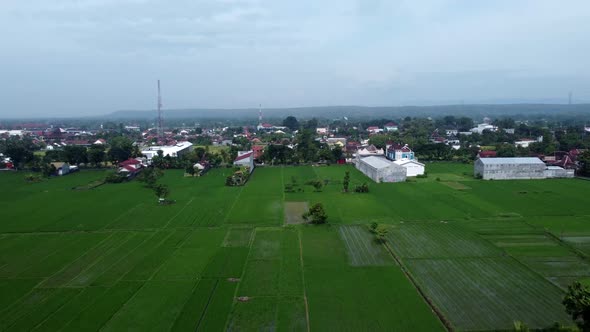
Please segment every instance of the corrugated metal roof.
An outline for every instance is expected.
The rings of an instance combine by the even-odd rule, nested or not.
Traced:
[[[485,165],[502,164],[539,164],[544,165],[544,162],[539,159],[535,157],[506,157],[502,158],[482,158],[478,159]]]
[[[405,158],[403,159],[402,159],[394,161],[395,164],[400,165],[404,165],[410,163],[416,164],[421,166],[425,166],[425,164],[418,162],[418,161]]]
[[[392,162],[383,157],[374,156],[370,156],[365,158],[361,159],[361,162],[363,162],[374,168],[378,169],[388,167],[392,165]]]
[[[547,169],[550,170],[563,170],[564,168],[557,166],[547,166]]]

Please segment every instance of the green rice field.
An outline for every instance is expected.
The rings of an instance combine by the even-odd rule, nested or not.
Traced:
[[[500,181],[474,180],[471,165],[444,163],[427,164],[428,177],[395,184],[376,184],[350,166],[265,167],[256,169],[244,187],[225,187],[224,182],[231,169],[215,169],[200,178],[184,177],[182,171],[167,170],[161,181],[169,186],[173,205],[159,205],[153,192],[136,181],[84,189],[87,184],[103,179],[107,172],[85,171],[36,183],[25,183],[23,173],[0,173],[0,289],[0,331],[8,331],[340,331],[459,331],[509,330],[517,320],[532,328],[544,328],[555,324],[574,325],[560,303],[569,283],[590,280],[590,206],[585,195],[590,189],[590,182],[576,179]],[[328,225],[306,225],[299,214],[314,203],[323,203],[328,217]],[[351,171],[350,189],[367,182],[371,191],[365,194],[341,192],[345,170]],[[367,226],[374,222],[389,228],[384,243],[377,242]],[[306,182],[320,179],[325,185],[319,192]]]

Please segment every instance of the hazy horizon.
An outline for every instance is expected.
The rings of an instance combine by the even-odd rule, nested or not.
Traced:
[[[567,103],[570,90],[575,103],[590,102],[590,45],[586,41],[590,28],[590,3],[579,0],[558,3],[544,0],[478,2],[451,0],[439,0],[426,2],[362,0],[283,3],[266,0],[217,0],[204,3],[137,0],[27,1],[6,0],[0,4],[0,26],[4,32],[0,69],[4,75],[0,85],[3,97],[0,118],[29,117],[62,117],[102,115],[118,110],[151,110],[156,106],[156,79],[162,80],[163,105],[167,109],[215,108],[274,108],[331,105],[388,106],[499,103]]]

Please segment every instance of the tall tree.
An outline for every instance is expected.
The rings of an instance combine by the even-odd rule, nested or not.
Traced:
[[[585,150],[579,157],[578,155],[578,160],[580,163],[581,168],[580,169],[580,173],[584,175],[590,175],[590,150]]]
[[[369,144],[375,145],[374,146],[378,149],[385,149],[388,140],[388,136],[386,135],[372,135],[369,140]]]
[[[315,130],[318,126],[318,120],[316,118],[312,118],[312,119],[307,121],[304,126],[306,129]]]
[[[283,120],[283,125],[293,131],[298,130],[299,128],[299,123],[297,119],[293,116],[289,116]]]
[[[23,164],[33,161],[34,157],[34,147],[30,140],[15,138],[9,138],[4,145],[3,150],[6,155],[11,158],[16,167],[22,167]]]
[[[590,331],[590,289],[579,282],[575,282],[569,286],[566,294],[562,302],[565,307],[566,311],[583,331]]]
[[[471,118],[467,117],[460,117],[457,121],[458,130],[461,131],[467,131],[472,128],[473,128],[473,121]]]
[[[515,157],[517,153],[517,149],[514,145],[506,143],[503,143],[496,146],[497,157]]]
[[[111,161],[114,163],[120,162],[126,160],[132,156],[133,148],[133,143],[128,137],[119,136],[112,139],[110,143],[110,149],[108,153],[109,159]]]
[[[297,155],[300,161],[307,162],[311,162],[318,161],[318,143],[314,140],[315,134],[309,129],[303,129],[299,131],[296,137],[297,149]]]
[[[106,160],[106,156],[105,149],[104,145],[92,145],[88,150],[87,155],[88,153],[88,161],[94,165],[96,167],[100,167],[102,163]]]
[[[85,163],[88,161],[88,157],[86,147],[82,146],[66,146],[64,149],[65,158],[68,163],[77,165],[81,163]]]
[[[168,196],[170,191],[167,185],[162,184],[158,184],[153,187],[153,189],[155,194],[160,200],[164,199]]]
[[[348,192],[349,190],[350,177],[350,173],[349,171],[345,171],[345,175],[343,181],[343,190],[344,192]]]

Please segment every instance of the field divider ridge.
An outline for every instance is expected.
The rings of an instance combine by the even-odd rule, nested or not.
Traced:
[[[302,241],[301,234],[301,229],[299,228],[297,233],[298,233],[299,246],[300,258],[301,271],[302,277],[303,292],[303,296],[306,313],[307,332],[311,332],[310,331],[309,306],[308,303],[306,287],[305,278],[304,262],[303,257]]]

